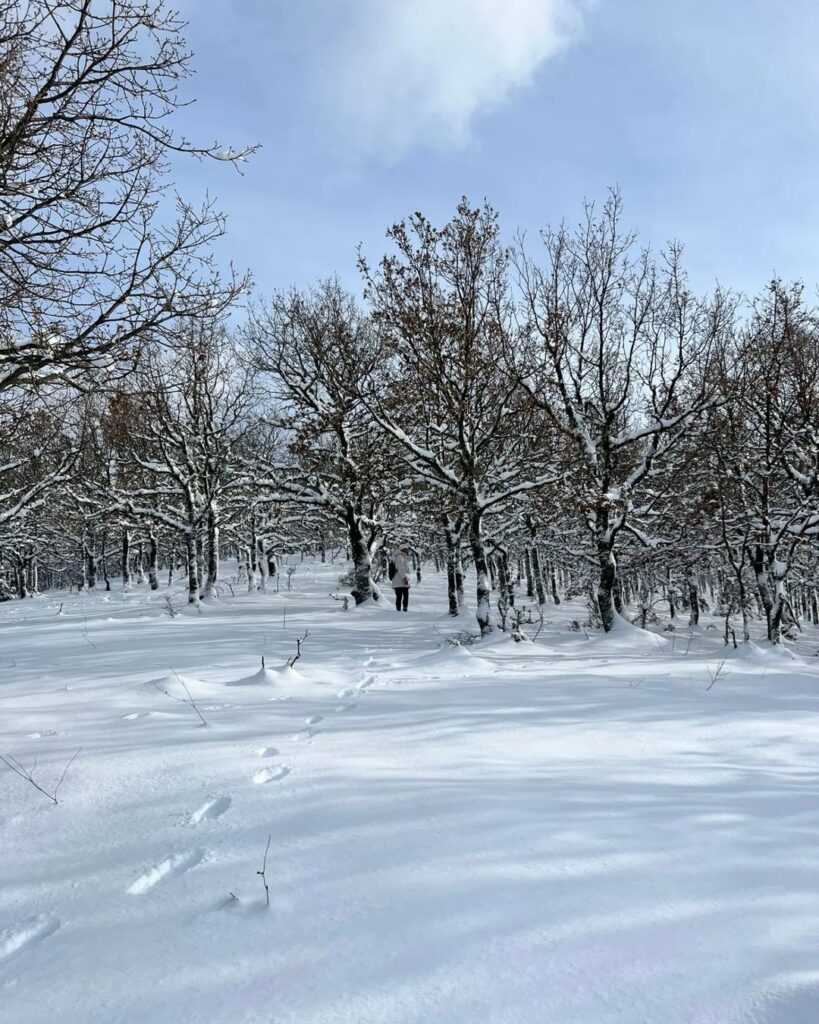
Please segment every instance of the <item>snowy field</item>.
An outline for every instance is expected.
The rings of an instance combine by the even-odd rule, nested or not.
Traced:
[[[298,566],[292,593],[242,595],[170,618],[162,591],[43,597],[0,606],[0,751],[15,756],[48,789],[78,749],[55,804],[5,767],[0,772],[0,1020],[5,1024],[179,1024],[185,1022],[324,1024],[815,1024],[819,1019],[819,664],[819,639],[807,637],[797,653],[726,649],[713,631],[657,636],[623,626],[607,637],[569,631],[579,607],[547,608],[547,623],[536,644],[516,644],[501,634],[469,650],[447,647],[444,580],[432,572],[413,594],[408,616],[384,606],[345,611],[328,597],[340,567]],[[295,670],[282,669],[299,632],[311,632]],[[269,909],[260,871],[268,838]],[[186,685],[207,723],[185,702]]]

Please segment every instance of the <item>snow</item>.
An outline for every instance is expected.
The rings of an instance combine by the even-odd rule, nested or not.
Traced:
[[[356,1024],[812,1024],[819,1018],[819,804],[819,666],[815,633],[790,653],[750,644],[734,652],[709,629],[658,636],[621,623],[609,636],[569,631],[578,605],[549,606],[538,642],[518,644],[499,632],[466,649],[441,645],[443,634],[475,623],[446,617],[446,575],[427,572],[402,616],[386,602],[346,611],[328,596],[342,567],[303,565],[290,592],[244,594],[168,617],[162,590],[48,596],[0,605],[0,751],[15,755],[49,789],[78,748],[55,805],[10,771],[0,771],[0,1019],[6,1024],[46,1022]],[[269,909],[259,875],[268,838]],[[310,629],[294,669],[295,638]]]

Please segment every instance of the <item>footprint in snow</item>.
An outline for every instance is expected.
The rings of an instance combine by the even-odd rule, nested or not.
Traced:
[[[257,749],[256,755],[261,758],[268,757],[272,757],[278,755],[279,751],[276,747],[262,747]]]
[[[232,802],[230,797],[225,796],[209,800],[191,815],[190,820],[190,824],[197,824],[204,820],[217,818],[224,814],[229,808]]]
[[[319,715],[314,715],[309,717],[305,721],[306,725],[309,726],[315,725],[319,723],[323,720],[323,716]]]
[[[306,741],[312,739],[316,731],[310,728],[306,728],[294,734],[291,738],[295,741]]]
[[[200,863],[204,856],[204,851],[197,848],[167,857],[158,864],[142,874],[137,879],[127,890],[128,894],[135,895],[141,895],[148,892],[165,879],[178,876]]]
[[[35,946],[60,928],[60,922],[56,919],[45,917],[37,917],[0,932],[0,963],[5,963],[13,959],[26,950]]]
[[[359,691],[364,691],[374,684],[375,680],[375,677],[371,675],[358,684],[357,689]]]
[[[352,703],[342,704],[335,707],[334,710],[337,713],[342,713],[346,711],[351,710],[357,706],[357,702],[350,702]]]
[[[265,768],[253,775],[253,782],[260,785],[279,780],[289,774],[290,768],[285,765],[280,765],[270,768]]]
[[[339,691],[336,695],[337,699],[346,699],[355,696],[358,691],[354,688],[350,688]]]
[[[132,721],[147,716],[147,712],[135,712],[123,716],[124,720]]]

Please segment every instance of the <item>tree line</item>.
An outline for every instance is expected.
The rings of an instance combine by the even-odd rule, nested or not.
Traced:
[[[191,603],[218,597],[224,553],[239,557],[243,584],[264,588],[282,550],[342,548],[352,562],[348,586],[357,605],[378,597],[388,549],[401,539],[442,571],[442,598],[453,617],[463,612],[465,570],[474,571],[474,609],[481,634],[520,620],[522,607],[583,596],[592,622],[609,631],[623,612],[643,626],[658,615],[695,622],[704,606],[724,617],[726,641],[760,617],[775,644],[819,614],[817,567],[818,320],[800,285],[773,280],[754,299],[720,288],[700,296],[688,285],[679,244],[654,255],[624,224],[620,193],[584,207],[578,225],[544,229],[536,240],[504,240],[495,209],[461,200],[448,223],[436,227],[418,212],[389,228],[385,256],[359,259],[361,292],[351,295],[335,280],[248,299],[249,278],[216,271],[210,245],[224,227],[220,213],[179,200],[169,221],[169,158],[178,152],[239,167],[251,151],[195,146],[171,131],[179,84],[191,70],[180,23],[155,2],[0,1],[0,596],[24,597],[46,586],[122,586],[184,572]]]

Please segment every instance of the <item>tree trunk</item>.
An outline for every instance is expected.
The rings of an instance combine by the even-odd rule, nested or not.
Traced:
[[[448,609],[449,615],[455,617],[459,615],[462,603],[463,579],[461,568],[460,587],[458,574],[460,558],[460,539],[462,527],[446,516],[444,520],[444,532],[447,555],[446,563],[448,596]]]
[[[615,608],[614,603],[614,595],[616,576],[616,561],[610,546],[602,545],[598,549],[599,578],[597,592],[597,601],[603,627],[606,632],[611,631],[614,625]]]
[[[526,580],[527,589],[526,592],[528,598],[533,598],[535,594],[530,550],[527,546],[524,550],[524,569]]]
[[[185,534],[185,544],[187,560],[188,590],[188,604],[199,604],[200,596],[196,536],[192,531]]]
[[[204,539],[201,527],[201,519],[197,525],[195,537],[195,557],[199,591],[201,596],[202,587],[205,580],[205,562]],[[140,546],[140,563],[141,561],[141,544]],[[142,582],[141,577],[137,581]]]
[[[89,589],[95,589],[97,581],[97,562],[96,553],[94,549],[93,536],[91,536],[84,546],[87,567],[86,572],[86,584]]]
[[[553,603],[556,605],[560,605],[561,601],[558,590],[556,571],[554,563],[551,563],[550,568],[550,581]]]
[[[130,566],[131,538],[131,534],[129,528],[124,528],[122,534],[121,572],[123,588],[127,590],[131,586],[132,580]]]
[[[539,551],[536,545],[531,546],[531,561],[537,599],[539,605],[545,605],[546,601],[546,595],[543,575]]]
[[[693,569],[689,569],[686,576],[686,583],[690,610],[689,621],[689,626],[694,626],[698,624],[699,620],[700,605],[698,593],[697,576]]]
[[[206,566],[205,599],[211,599],[218,597],[217,587],[219,568],[219,531],[214,510],[210,510],[207,519],[207,543]]]
[[[609,527],[607,510],[598,510],[595,526],[597,554],[599,573],[597,592],[597,601],[603,627],[605,633],[611,631],[614,625],[615,617],[614,594],[617,575],[617,565],[613,550],[613,540]]]
[[[151,590],[158,590],[159,586],[158,573],[158,546],[156,536],[152,528],[149,532],[149,555],[148,570],[149,582]]]
[[[782,643],[782,630],[784,618],[788,605],[787,593],[785,583],[788,566],[783,562],[772,560],[770,564],[770,573],[774,586],[774,599],[770,617],[769,638],[771,642],[778,645]]]
[[[482,526],[480,513],[474,512],[470,519],[469,540],[477,577],[476,595],[477,601],[476,616],[481,635],[486,635],[492,632],[490,599],[491,595],[490,572],[482,534]]]
[[[508,607],[513,608],[515,604],[515,594],[510,572],[508,554],[504,551],[498,558],[498,563],[499,586],[506,599]]]
[[[455,569],[456,587],[459,609],[463,608],[465,599],[464,584],[464,571],[462,557],[461,545],[459,541],[455,553]]]
[[[361,605],[374,596],[372,581],[372,569],[370,551],[358,516],[353,508],[347,508],[345,515],[348,532],[350,549],[353,566],[354,583],[352,593],[356,605]]]
[[[256,537],[254,549],[256,557],[256,566],[258,570],[259,578],[259,590],[265,594],[267,590],[267,582],[269,578],[268,568],[268,564],[264,556],[264,542],[262,538]]]
[[[107,592],[111,592],[111,585],[107,567],[107,554],[106,547],[107,535],[104,531],[102,539],[100,562],[105,588]]]
[[[248,593],[255,591],[257,586],[255,556],[253,552],[252,544],[248,544],[245,548],[245,554],[247,581],[247,587]]]
[[[448,612],[450,616],[457,617],[460,611],[458,599],[455,566],[455,557],[453,551],[447,561],[447,579],[448,601]]]

